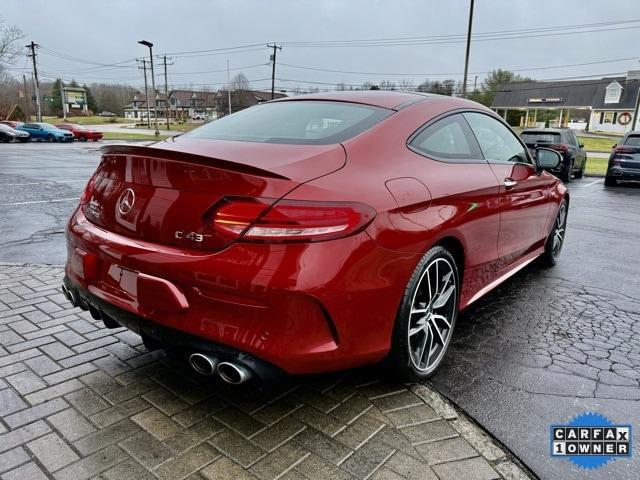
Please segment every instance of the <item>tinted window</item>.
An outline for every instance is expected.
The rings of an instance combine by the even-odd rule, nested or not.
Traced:
[[[257,105],[212,122],[185,134],[186,137],[284,144],[328,144],[339,143],[361,133],[390,115],[393,111],[377,107],[343,102],[313,101],[285,101]]]
[[[572,132],[566,132],[567,142],[571,145],[577,147],[578,147],[578,142],[576,137],[574,133]]]
[[[525,148],[512,131],[499,121],[487,115],[478,113],[469,113],[464,114],[479,144],[485,159],[490,160],[530,163]]]
[[[37,129],[41,128],[36,124],[32,124],[33,123],[29,124],[25,124],[24,127],[32,129]]]
[[[640,147],[640,135],[630,135],[624,140],[624,145],[629,146],[636,147]]]
[[[559,133],[549,132],[523,132],[521,137],[525,143],[561,143],[561,138]]]
[[[481,156],[469,127],[461,115],[458,114],[449,116],[430,125],[423,130],[410,141],[409,145],[429,156],[445,159],[460,160],[479,160]]]

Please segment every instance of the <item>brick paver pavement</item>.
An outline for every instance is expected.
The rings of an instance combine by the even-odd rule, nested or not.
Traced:
[[[146,351],[139,337],[125,330],[108,330],[79,309],[72,309],[59,291],[62,275],[61,267],[26,265],[0,265],[0,478],[4,480],[53,478],[57,480],[105,479],[109,480],[184,479],[194,480],[257,479],[426,479],[455,480],[522,479],[529,478],[492,440],[428,386],[408,386],[385,379],[374,369],[305,378],[279,390],[266,393],[248,388],[232,388],[194,374],[184,365],[165,357],[163,351]]]

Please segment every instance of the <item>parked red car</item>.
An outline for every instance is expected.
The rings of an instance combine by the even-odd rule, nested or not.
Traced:
[[[0,121],[0,125],[1,124],[7,125],[14,129],[16,129],[20,126],[24,124],[25,123],[20,121],[16,121],[2,120],[4,121]]]
[[[103,133],[98,131],[89,129],[82,125],[76,124],[67,124],[66,123],[55,125],[59,128],[72,132],[75,140],[85,141],[90,140],[97,141],[103,138]]]
[[[554,265],[563,244],[569,200],[567,188],[544,169],[557,168],[561,155],[549,149],[537,148],[534,164],[525,145],[497,115],[477,103],[458,98],[408,93],[364,91],[306,95],[265,103],[225,117],[176,138],[148,146],[105,146],[101,160],[68,224],[68,258],[63,290],[72,303],[88,309],[108,327],[124,326],[140,334],[148,348],[168,347],[189,353],[191,366],[202,374],[217,374],[229,383],[240,383],[252,377],[267,379],[275,373],[303,374],[350,368],[386,359],[405,379],[424,379],[436,369],[448,348],[458,312],[540,256]]]

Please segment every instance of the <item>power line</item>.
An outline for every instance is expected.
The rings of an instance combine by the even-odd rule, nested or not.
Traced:
[[[291,68],[322,72],[352,74],[357,75],[388,76],[452,76],[463,75],[463,72],[442,72],[438,73],[434,72],[377,72],[357,71],[321,68],[290,64],[280,62],[278,65]],[[640,57],[627,57],[622,58],[562,65],[545,66],[522,68],[512,68],[506,67],[501,69],[513,72],[521,72],[545,70],[574,67],[579,66],[585,66],[626,61],[638,60]],[[479,75],[491,73],[491,71],[476,71],[468,73]]]
[[[462,33],[458,34],[451,34],[424,36],[379,38],[352,40],[300,41],[295,41],[281,42],[287,46],[294,46],[298,47],[309,46],[315,47],[326,46],[374,46],[378,44],[382,46],[389,44],[418,44],[425,42],[455,41],[457,43],[466,41],[466,34]],[[476,40],[487,39],[502,38],[511,39],[515,35],[524,36],[551,33],[558,31],[563,34],[588,33],[593,30],[585,30],[570,32],[567,30],[620,25],[628,25],[640,22],[640,18],[630,20],[621,20],[593,23],[540,27],[529,29],[503,30],[477,33],[472,35],[472,39]],[[634,25],[621,28],[637,28],[640,26]],[[609,31],[614,29],[606,29]]]

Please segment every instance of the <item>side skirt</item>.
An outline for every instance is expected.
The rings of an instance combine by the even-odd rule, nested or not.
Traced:
[[[544,245],[523,257],[517,262],[506,267],[499,272],[497,278],[474,294],[466,303],[460,306],[460,310],[465,308],[505,281],[532,262],[538,257],[544,253]]]

